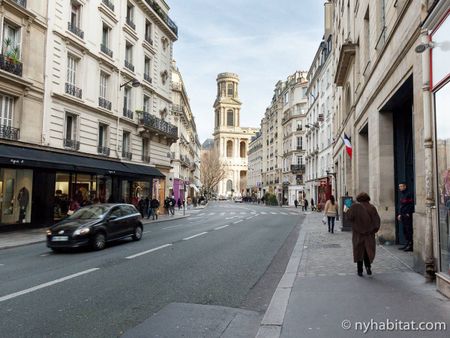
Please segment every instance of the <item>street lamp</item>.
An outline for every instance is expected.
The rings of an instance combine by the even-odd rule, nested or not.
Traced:
[[[133,78],[126,82],[120,85],[120,89],[121,88],[129,84],[130,82],[132,86],[133,87],[135,88],[140,86],[141,84],[138,80]]]

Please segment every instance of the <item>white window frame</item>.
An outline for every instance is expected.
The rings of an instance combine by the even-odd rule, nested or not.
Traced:
[[[100,73],[99,93],[99,97],[104,99],[107,100],[109,96],[108,93],[108,89],[109,75],[106,73],[102,71]]]
[[[123,131],[122,138],[122,152],[132,152],[130,151],[131,145],[131,133],[127,131]]]
[[[98,146],[101,147],[108,147],[108,125],[103,123],[99,123],[98,134]],[[101,135],[100,131],[103,127],[103,136],[101,139]]]
[[[127,109],[127,110],[131,110],[132,91],[132,88],[128,86],[127,85],[124,89],[124,103],[123,107]]]
[[[75,1],[72,0],[70,6],[71,4],[70,11],[70,21],[72,25],[78,28],[81,28],[81,14],[82,6],[79,2]],[[74,23],[72,19],[74,13],[75,13],[76,20],[75,18],[76,23],[75,21]],[[74,8],[76,8],[76,11],[74,12]]]
[[[0,94],[0,125],[4,126],[11,127],[13,126],[14,118],[14,98],[10,96],[6,95]]]
[[[67,140],[77,141],[78,133],[77,134],[78,126],[78,116],[75,114],[68,112],[67,111],[65,115],[65,119],[64,138]],[[69,139],[68,135],[68,120],[69,116],[72,119],[70,132],[71,134]]]
[[[143,110],[148,113],[151,113],[151,97],[149,95],[145,94],[143,96]]]
[[[73,55],[69,53],[67,56],[67,77],[66,79],[67,83],[72,84],[70,85],[76,86],[77,84],[77,76],[76,76],[78,65],[79,59]]]
[[[133,45],[127,41],[125,45],[125,60],[131,64],[133,64]]]
[[[13,42],[10,48],[14,48],[18,46],[19,48],[19,52],[18,59],[21,60],[22,52],[22,47],[21,43],[22,39],[21,33],[22,35],[22,27],[19,26],[12,23],[8,21],[3,21],[2,30],[2,54],[7,55],[8,51],[5,46],[5,41],[7,37],[5,35],[8,30],[12,30],[14,31],[14,35],[13,37],[9,36],[8,37],[12,38]]]
[[[110,48],[111,30],[112,30],[111,27],[104,22],[102,24],[102,37],[101,42],[105,47],[109,49]],[[105,27],[106,29],[106,41],[105,38]]]
[[[144,57],[144,73],[150,76],[151,78],[151,58],[146,55]]]

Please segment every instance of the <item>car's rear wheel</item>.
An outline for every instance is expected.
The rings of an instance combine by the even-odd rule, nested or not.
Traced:
[[[143,230],[141,226],[136,226],[134,230],[134,232],[132,236],[132,238],[134,241],[138,241],[142,238],[143,232]]]
[[[101,250],[105,248],[106,244],[106,236],[102,233],[97,233],[94,238],[93,243],[93,248],[96,250]]]

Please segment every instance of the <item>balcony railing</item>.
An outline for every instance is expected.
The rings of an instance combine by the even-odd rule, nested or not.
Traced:
[[[110,155],[110,149],[109,147],[99,146],[98,147],[98,154],[108,156]]]
[[[0,138],[14,140],[19,140],[20,134],[20,129],[4,125],[0,125]]]
[[[157,132],[160,132],[175,139],[179,138],[178,137],[178,128],[175,126],[146,112],[139,112],[139,123],[145,127],[153,130]]]
[[[122,151],[122,158],[129,160],[132,160],[132,153],[127,151]]]
[[[123,107],[123,116],[129,118],[129,119],[133,119],[134,113],[133,115],[133,111],[132,111],[126,107]]]
[[[105,54],[112,58],[113,57],[113,53],[112,50],[109,49],[106,45],[102,44],[101,45],[101,51]]]
[[[146,163],[150,163],[150,156],[148,155],[142,155],[141,158],[142,161]]]
[[[150,75],[146,73],[144,73],[144,80],[150,83],[152,83],[152,79]]]
[[[4,55],[0,54],[0,69],[1,69],[8,72],[18,76],[22,76],[22,72],[23,68],[22,63],[17,61],[14,61],[10,59]]]
[[[68,22],[68,30],[82,39],[84,39],[84,32],[78,27],[70,22]]]
[[[153,45],[153,39],[152,41],[151,37],[147,36],[145,36],[145,41],[149,43],[151,45]]]
[[[77,87],[72,84],[68,83],[66,83],[65,86],[65,92],[70,95],[74,96],[80,99],[82,98],[82,89],[81,89]]]
[[[80,146],[80,141],[78,141],[70,139],[64,139],[63,142],[65,148],[68,148],[74,150],[79,150]]]
[[[25,8],[27,7],[27,0],[13,0],[14,2],[21,6]]]
[[[110,9],[112,10],[110,11],[114,11],[114,4],[109,0],[102,0],[103,4],[104,4]]]
[[[172,31],[177,37],[178,35],[178,28],[176,24],[170,18],[161,8],[154,0],[145,0],[146,2],[158,15],[167,25]]]
[[[132,20],[131,18],[127,17],[126,20],[127,25],[128,25],[134,30],[136,29],[136,25],[135,24]]]
[[[109,101],[101,97],[99,97],[99,106],[108,110],[111,110],[112,106],[112,103]]]
[[[133,73],[134,71],[134,66],[130,61],[126,60],[124,62],[125,67],[132,71]]]
[[[296,147],[297,151],[302,151],[303,150],[302,146],[298,146]]]
[[[297,164],[292,164],[291,167],[291,171],[296,172],[304,172],[305,170],[305,165]]]

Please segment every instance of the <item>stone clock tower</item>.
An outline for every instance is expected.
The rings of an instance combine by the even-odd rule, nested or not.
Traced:
[[[218,195],[225,197],[246,195],[246,186],[248,166],[248,156],[247,158],[248,145],[251,139],[259,129],[253,128],[246,128],[240,127],[241,102],[238,94],[239,78],[237,74],[231,73],[220,73],[217,78],[217,97],[214,104],[215,121],[214,136],[214,146],[218,150],[220,158],[226,165],[227,177],[219,183],[217,190]]]

